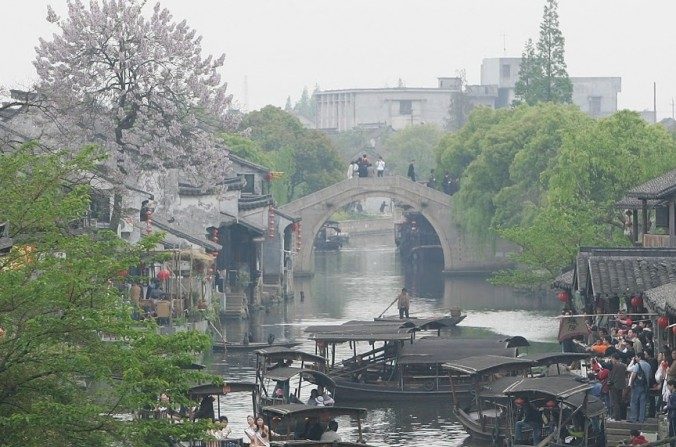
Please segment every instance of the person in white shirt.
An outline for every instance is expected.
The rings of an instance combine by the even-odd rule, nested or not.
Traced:
[[[377,177],[383,177],[384,173],[385,165],[385,163],[381,156],[379,156],[378,160],[376,163]]]
[[[337,434],[338,424],[335,420],[331,420],[328,424],[327,430],[322,434],[320,441],[323,442],[342,442],[341,437]]]

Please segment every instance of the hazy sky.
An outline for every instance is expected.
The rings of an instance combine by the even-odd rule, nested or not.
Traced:
[[[178,21],[184,19],[203,36],[203,51],[215,54],[226,53],[226,61],[223,74],[235,99],[251,110],[270,104],[283,106],[288,95],[296,101],[305,85],[312,89],[316,83],[323,89],[395,86],[400,77],[408,87],[435,87],[437,76],[452,76],[464,68],[469,84],[479,84],[481,60],[486,57],[519,56],[527,38],[537,39],[544,0],[164,0],[161,5],[168,7]],[[676,99],[676,0],[559,0],[560,24],[566,39],[566,58],[570,76],[618,76],[622,78],[622,91],[619,95],[619,107],[636,110],[653,109],[653,81],[657,82],[658,114],[660,118],[672,115],[672,98]],[[35,75],[31,64],[38,37],[50,37],[56,28],[45,20],[48,3],[62,16],[65,11],[65,0],[0,0],[0,85],[19,87],[28,85]]]

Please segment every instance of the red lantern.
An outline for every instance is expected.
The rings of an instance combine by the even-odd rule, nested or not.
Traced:
[[[157,273],[157,278],[162,281],[168,280],[170,278],[171,274],[169,270],[163,269]]]
[[[637,295],[634,295],[631,299],[631,305],[635,308],[636,308],[640,307],[643,303],[643,301],[641,297]]]
[[[568,301],[570,297],[568,292],[564,290],[562,290],[556,293],[556,295],[558,300],[562,302],[566,302]]]
[[[669,324],[669,318],[666,316],[661,316],[657,319],[657,323],[658,325],[661,329],[665,329]]]

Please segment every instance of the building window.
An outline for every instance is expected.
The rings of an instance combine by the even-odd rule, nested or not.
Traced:
[[[509,79],[511,76],[511,66],[508,64],[505,64],[501,65],[501,78],[504,78]]]
[[[602,97],[598,96],[589,97],[590,110],[589,111],[590,115],[595,116],[600,115],[601,113],[601,101]]]
[[[410,100],[400,100],[399,103],[399,114],[402,115],[412,115],[412,101]]]
[[[242,188],[242,192],[245,193],[249,193],[251,194],[255,193],[255,175],[253,174],[238,174],[238,177],[243,177],[246,183],[246,185]]]

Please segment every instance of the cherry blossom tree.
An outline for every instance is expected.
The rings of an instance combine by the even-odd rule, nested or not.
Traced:
[[[76,148],[85,143],[96,143],[108,153],[107,173],[135,182],[142,171],[177,167],[206,181],[217,180],[225,170],[227,152],[218,144],[214,133],[233,128],[232,115],[228,113],[231,100],[218,72],[224,61],[224,55],[217,58],[202,55],[200,36],[183,21],[176,23],[169,11],[156,4],[151,14],[144,15],[144,2],[133,0],[93,0],[87,7],[79,0],[67,0],[68,14],[62,20],[49,7],[47,19],[60,29],[50,40],[40,39],[34,64],[40,79],[36,89],[41,99],[40,106],[61,138],[59,144]]]

